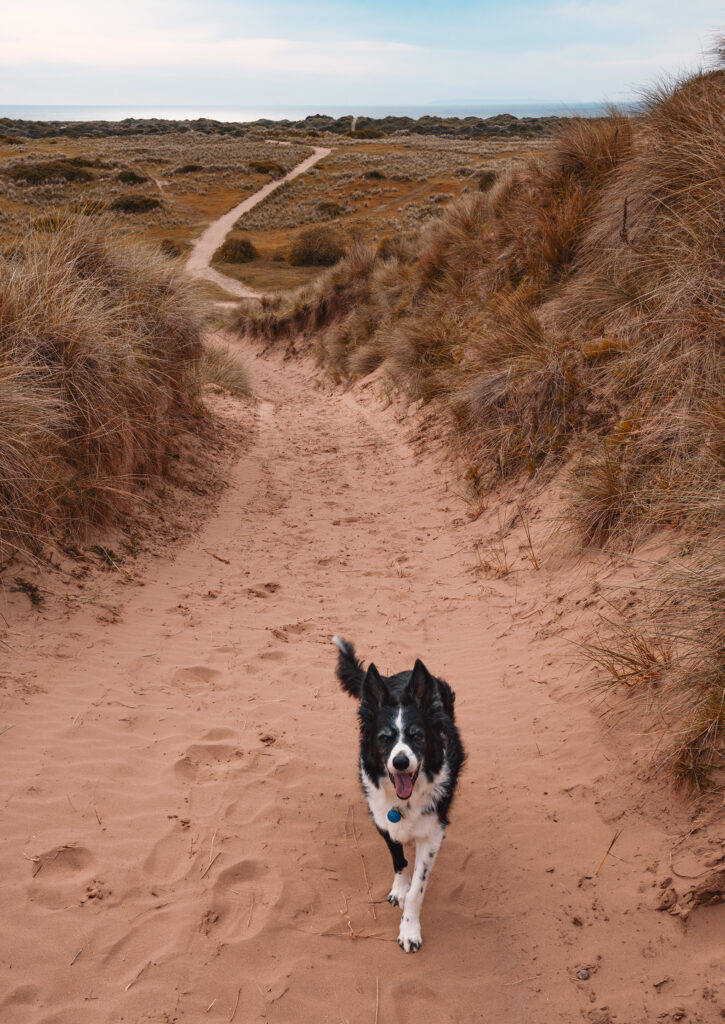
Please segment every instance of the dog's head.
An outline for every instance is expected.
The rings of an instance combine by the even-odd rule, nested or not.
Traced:
[[[389,677],[382,676],[373,663],[368,668],[361,686],[360,717],[363,737],[362,752],[364,770],[376,782],[387,773],[392,782],[399,800],[409,800],[421,770],[430,780],[441,770],[444,748],[443,733],[447,712],[445,701],[453,701],[452,692],[446,683],[431,675],[423,663],[418,659],[412,671]]]

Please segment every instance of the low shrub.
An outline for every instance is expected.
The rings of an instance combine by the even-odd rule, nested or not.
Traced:
[[[338,217],[344,213],[343,207],[337,202],[329,200],[325,200],[319,203],[318,203],[316,208],[317,212],[326,217],[335,218],[333,217]]]
[[[160,251],[166,256],[170,258],[179,258],[182,254],[180,247],[173,239],[165,238],[159,244]]]
[[[141,184],[149,181],[149,177],[138,172],[131,169],[122,169],[116,176],[117,180],[123,183],[130,184]]]
[[[285,169],[277,162],[268,160],[266,161],[256,160],[258,161],[250,161],[249,166],[250,171],[271,176],[272,178],[277,179],[285,176]]]
[[[293,243],[289,257],[289,263],[294,266],[310,266],[329,267],[333,266],[343,258],[346,251],[344,239],[338,231],[324,226],[314,226],[305,229],[298,234]]]
[[[213,262],[219,262],[235,264],[241,264],[253,261],[258,258],[258,253],[254,245],[248,238],[240,237],[232,237],[226,239],[222,245],[215,252],[213,258]]]
[[[88,182],[95,179],[95,175],[88,169],[92,164],[83,158],[16,163],[10,166],[5,172],[13,181],[30,185],[36,185],[62,181],[69,182]]]
[[[195,163],[187,163],[175,169],[172,173],[177,174],[183,174],[196,173],[204,170],[203,166]]]
[[[109,208],[118,212],[135,214],[148,212],[162,207],[162,203],[158,198],[149,196],[125,195],[121,195],[111,202]]]

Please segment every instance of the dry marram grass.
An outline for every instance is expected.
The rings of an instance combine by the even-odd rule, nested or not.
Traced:
[[[117,512],[140,479],[164,473],[170,443],[197,403],[198,374],[193,372],[201,355],[202,312],[188,284],[163,257],[137,245],[113,241],[103,222],[94,226],[68,221],[55,232],[38,232],[1,258],[0,284],[0,543],[35,552],[45,536],[109,518]]]

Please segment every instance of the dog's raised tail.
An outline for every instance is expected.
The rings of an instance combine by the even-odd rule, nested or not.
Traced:
[[[365,674],[364,670],[355,653],[354,646],[336,634],[333,638],[333,642],[338,648],[339,652],[336,673],[343,689],[352,696],[360,698],[362,684]]]

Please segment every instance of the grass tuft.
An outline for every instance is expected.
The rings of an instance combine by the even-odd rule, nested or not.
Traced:
[[[199,387],[211,385],[221,389],[236,397],[249,397],[252,392],[249,374],[238,353],[227,344],[215,342],[206,342],[203,347],[201,357],[195,365],[194,370],[195,379]]]

